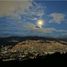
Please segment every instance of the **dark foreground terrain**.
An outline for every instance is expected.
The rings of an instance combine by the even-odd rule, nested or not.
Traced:
[[[65,60],[67,60],[67,56],[66,58],[67,54],[67,43],[66,39],[58,39],[50,38],[36,37],[10,37],[6,38],[0,38],[0,61],[3,62],[7,62],[5,61],[12,63],[10,62],[14,63],[18,63],[16,62],[20,63],[35,64],[39,63],[38,64],[50,63],[51,61],[51,63],[54,62],[58,63],[60,60],[61,63],[65,62],[66,64]]]
[[[32,63],[39,64],[44,64],[49,63],[53,64],[53,63],[57,64],[62,63],[67,63],[67,53],[65,54],[61,54],[57,52],[58,53],[56,53],[49,55],[50,54],[47,55],[38,57],[35,59],[25,61],[22,63],[27,63],[30,64],[28,63],[34,64]]]
[[[55,53],[51,55],[48,54],[48,55],[38,57],[35,59],[29,59],[22,61],[14,60],[5,62],[1,61],[0,60],[0,64],[4,65],[8,64],[11,65],[15,65],[20,66],[18,65],[25,66],[33,66],[31,65],[36,66],[36,65],[41,66],[39,65],[43,66],[41,65],[46,66],[55,66],[62,65],[66,66],[67,64],[67,53],[65,54],[61,54],[57,52],[58,53]]]

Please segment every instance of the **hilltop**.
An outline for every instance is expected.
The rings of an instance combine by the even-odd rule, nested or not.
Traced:
[[[28,59],[33,59],[38,57],[39,56],[44,56],[48,54],[53,54],[57,52],[60,52],[62,55],[62,53],[66,53],[67,51],[67,42],[61,39],[49,38],[45,38],[47,37],[43,38],[45,37],[10,37],[6,38],[0,38],[0,59],[2,59],[4,61],[17,60],[21,60],[22,61]]]

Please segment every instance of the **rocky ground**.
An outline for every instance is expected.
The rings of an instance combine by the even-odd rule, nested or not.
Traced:
[[[18,44],[13,45],[9,45],[3,46],[0,47],[0,59],[3,61],[7,61],[16,60],[23,61],[24,60],[37,58],[39,56],[44,56],[48,54],[52,54],[58,52],[60,52],[62,54],[67,52],[67,42],[65,41],[63,41],[59,40],[61,41],[51,40],[36,40],[28,39],[23,41],[16,43]]]

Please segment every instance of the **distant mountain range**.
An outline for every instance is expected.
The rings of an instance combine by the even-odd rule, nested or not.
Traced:
[[[7,45],[11,45],[12,43],[15,44],[22,41],[29,40],[44,40],[57,41],[66,41],[67,43],[67,38],[57,38],[45,37],[32,36],[18,37],[20,36],[12,36],[8,37],[1,37],[0,40],[0,45],[5,45],[3,44]]]
[[[22,40],[29,39],[43,39],[46,40],[44,39],[53,40],[66,40],[67,38],[67,37],[61,38],[62,37],[58,38],[52,37],[44,36],[46,37],[38,36],[10,36],[6,37],[0,37],[0,39],[17,39],[15,40],[22,39]]]

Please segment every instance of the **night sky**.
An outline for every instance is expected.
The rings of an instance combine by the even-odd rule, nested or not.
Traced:
[[[20,1],[13,0],[15,1],[8,0],[10,1],[0,1],[0,37],[15,36],[41,36],[46,37],[44,36],[48,37],[52,37],[65,38],[67,37],[67,1],[63,0],[55,0],[57,1],[53,0],[46,0],[48,1],[44,0],[27,0],[23,1],[19,0]]]

